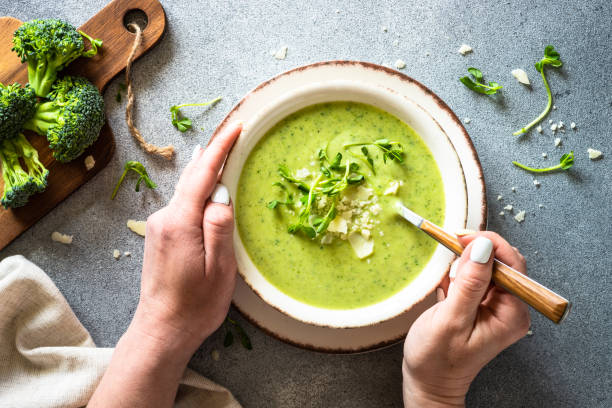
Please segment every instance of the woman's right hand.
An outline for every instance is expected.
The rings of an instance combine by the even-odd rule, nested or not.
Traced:
[[[530,324],[529,312],[526,304],[500,287],[491,284],[492,266],[494,257],[521,272],[526,273],[525,258],[498,234],[491,232],[480,232],[458,238],[466,250],[458,261],[456,278],[446,289],[442,300],[421,315],[413,324],[405,341],[403,366],[404,388],[404,402],[406,407],[436,407],[463,406],[469,386],[480,370],[500,352],[524,336],[528,331]]]

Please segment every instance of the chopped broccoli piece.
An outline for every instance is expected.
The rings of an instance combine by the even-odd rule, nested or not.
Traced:
[[[97,54],[97,48],[102,46],[102,40],[94,39],[79,31],[69,23],[55,19],[37,19],[25,23],[15,31],[13,39],[13,46],[12,50],[16,52],[23,62],[27,62],[29,82],[35,91],[37,96],[46,97],[51,89],[59,71],[66,67],[72,61],[81,56],[92,57]],[[92,48],[88,51],[84,51],[84,44],[83,37],[87,38],[91,43]]]
[[[38,104],[34,116],[24,124],[25,128],[47,137],[55,159],[61,162],[68,162],[80,156],[98,137],[105,120],[104,113],[104,101],[98,89],[85,78],[67,76],[57,80],[48,96],[50,100]]]
[[[4,191],[0,200],[0,204],[5,208],[15,208],[23,206],[28,202],[30,196],[36,193],[44,191],[47,186],[47,180],[49,172],[39,160],[38,153],[27,140],[23,134],[19,134],[15,137],[10,139],[6,139],[0,142],[0,160],[2,163],[2,174],[4,181]],[[22,166],[20,159],[24,162],[27,169]]]
[[[32,88],[27,84],[25,88],[21,88],[20,84],[16,83],[11,85],[4,85],[0,83],[0,141],[6,139],[10,139],[17,136],[23,127],[24,123],[34,115],[37,99]]]

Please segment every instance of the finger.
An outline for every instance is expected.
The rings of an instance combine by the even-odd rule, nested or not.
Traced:
[[[460,259],[456,277],[446,299],[445,304],[452,319],[456,319],[460,326],[472,327],[481,302],[489,287],[491,279],[493,252],[493,242],[484,236],[480,236],[469,244]]]
[[[458,236],[459,242],[465,247],[477,237],[479,236],[483,236],[490,239],[493,243],[493,251],[497,259],[509,266],[521,272],[526,274],[526,266],[524,257],[503,238],[497,233],[489,231],[484,231],[476,234],[465,235],[463,236]]]
[[[235,262],[233,244],[234,216],[228,190],[224,185],[218,184],[215,189],[208,204],[205,208],[203,221],[204,243],[207,273],[215,273],[222,269],[222,272],[230,271],[235,271]]]
[[[242,123],[235,123],[225,128],[222,132],[212,139],[208,146],[203,151],[197,148],[194,150],[193,157],[181,176],[177,185],[172,201],[190,209],[201,212],[215,185],[220,171],[231,148],[242,129]]]

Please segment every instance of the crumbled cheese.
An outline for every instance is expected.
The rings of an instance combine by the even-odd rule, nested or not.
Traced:
[[[558,125],[554,123],[550,126],[551,131],[556,132],[554,131],[558,131],[557,130]]]
[[[539,124],[536,128],[536,129],[538,133],[542,133],[543,131],[541,124],[540,126]]]
[[[553,105],[552,108],[554,110],[558,109],[557,108],[556,105]]]
[[[512,187],[511,189],[514,193],[515,192],[517,191],[516,187]]]
[[[118,249],[114,249],[116,250],[113,250],[113,257],[117,260],[121,257],[121,253]]]
[[[127,251],[122,254],[127,257],[130,257],[131,256],[131,252]]]
[[[321,244],[327,245],[332,243],[333,239],[332,235],[330,234],[325,234],[321,239]]]
[[[556,138],[554,141],[555,146],[557,147],[561,144],[561,140],[560,138]]]
[[[361,234],[357,233],[352,233],[348,236],[348,240],[358,258],[363,259],[372,254],[373,252],[374,240],[364,238]]]
[[[56,231],[51,234],[51,237],[52,241],[68,245],[72,243],[73,241],[73,236],[60,233]]]
[[[369,239],[371,236],[371,231],[367,229],[363,229],[361,230],[361,234],[365,239]]]
[[[547,158],[547,153],[545,152],[543,152],[542,155],[543,158]]]
[[[380,230],[382,231],[379,231],[379,235],[382,236],[384,236],[384,231]]]
[[[95,161],[92,155],[88,155],[84,160],[84,164],[88,172],[89,171],[95,166]]]
[[[531,329],[529,330],[528,330],[526,334],[527,336],[531,336],[533,335],[533,331]]]
[[[553,123],[552,119],[549,119],[549,124],[552,124]]]
[[[399,40],[397,39],[395,40],[394,40],[393,44],[394,46],[398,46],[399,44]]]
[[[543,204],[539,204],[538,206],[540,209],[544,208],[544,205]]]
[[[355,189],[346,193],[345,196],[348,200],[362,202],[367,200],[372,196],[374,192],[372,189],[361,186],[360,186]],[[354,203],[355,205],[359,203]]]
[[[127,221],[127,227],[133,232],[144,237],[145,236],[146,228],[146,221],[141,221],[131,220],[131,219]]]
[[[535,180],[534,178],[533,183],[535,187],[540,187],[541,183],[536,179]]]
[[[560,121],[559,121],[557,125],[558,129],[563,129],[565,126],[564,122]]]
[[[341,12],[339,11],[341,10],[337,9],[335,10],[336,14],[339,14]]]
[[[377,215],[382,211],[382,207],[379,205],[381,204],[374,204],[370,207],[370,211],[373,215]]]
[[[523,70],[519,68],[518,68],[511,71],[512,74],[517,80],[519,82],[526,85],[530,85],[530,82],[526,72]]]
[[[521,211],[515,215],[514,219],[519,223],[524,221],[526,212],[525,211]]]
[[[570,128],[572,129],[576,129],[576,125],[575,122],[571,122],[570,124]]]
[[[462,44],[458,50],[459,53],[463,55],[473,52],[473,48],[470,46],[466,44]]]
[[[501,216],[504,216],[505,215],[504,211],[502,211],[498,214]]]
[[[464,123],[469,124],[471,121],[472,120],[468,117],[467,117],[465,118],[464,119]]]
[[[385,26],[383,26],[382,29],[383,32],[387,32],[388,30],[389,29]]]
[[[385,195],[393,195],[397,194],[398,190],[400,185],[398,181],[392,181],[389,185],[389,187],[382,193]]]
[[[589,148],[587,150],[589,159],[594,160],[599,159],[602,155],[603,153],[600,151],[595,149]]]
[[[306,178],[311,175],[310,171],[306,168],[301,168],[303,169],[298,169],[295,173],[295,175],[296,177],[301,179]]]
[[[509,204],[504,207],[504,209],[508,211],[512,211],[513,209],[513,205]]]
[[[430,52],[428,50],[425,54],[426,56],[430,56]]]
[[[498,201],[500,201],[504,198],[503,197],[502,195],[498,195],[497,198]]]
[[[406,66],[406,62],[401,59],[397,59],[395,62],[395,67],[398,69],[404,69]]]
[[[274,55],[274,57],[278,60],[283,60],[285,59],[287,54],[288,48],[287,46],[282,46]]]
[[[214,349],[211,353],[211,356],[214,361],[219,361],[220,357],[220,352],[218,350]]]
[[[345,234],[348,232],[348,227],[347,220],[341,216],[340,217],[336,216],[329,224],[327,230],[330,232],[335,232]]]

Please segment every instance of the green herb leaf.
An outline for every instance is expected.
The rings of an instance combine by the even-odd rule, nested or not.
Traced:
[[[474,79],[467,76],[461,77],[460,80],[465,86],[474,91],[483,94],[489,95],[497,93],[498,90],[502,89],[502,86],[495,82],[489,82],[488,85],[484,83],[483,76],[482,72],[478,69],[473,67],[471,67],[467,70]]]
[[[551,172],[559,170],[568,170],[573,166],[574,162],[574,152],[570,150],[570,153],[567,153],[562,156],[558,165],[550,167],[544,168],[536,168],[530,167],[514,161],[512,163],[516,166],[530,172],[539,173]]]
[[[132,171],[136,172],[139,176],[136,184],[135,189],[138,193],[140,185],[144,181],[147,188],[151,189],[155,189],[157,186],[150,178],[144,166],[140,162],[134,161],[127,161],[124,166],[124,170],[111,196],[111,201],[115,198],[120,187],[126,177],[128,172]]]
[[[540,73],[546,89],[548,101],[546,106],[539,116],[527,125],[512,134],[515,135],[520,135],[528,132],[528,131],[539,123],[547,116],[551,109],[553,104],[552,93],[545,74],[545,66],[550,65],[551,67],[558,68],[563,65],[559,54],[552,45],[548,45],[544,51],[544,58],[543,58],[535,64],[535,69]]]
[[[179,131],[184,132],[192,128],[192,123],[190,119],[182,115],[180,109],[186,107],[205,106],[213,104],[221,100],[221,96],[210,101],[203,103],[187,104],[175,105],[170,107],[171,117],[171,122]]]

